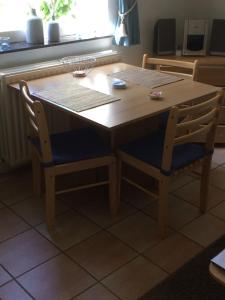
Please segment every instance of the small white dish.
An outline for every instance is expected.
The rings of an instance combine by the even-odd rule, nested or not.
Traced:
[[[122,80],[118,79],[114,79],[112,82],[112,84],[113,88],[120,89],[124,89],[128,86],[126,86],[126,82]]]
[[[149,96],[150,96],[150,98],[154,100],[158,100],[162,99],[162,92],[160,91],[155,91],[151,92]]]

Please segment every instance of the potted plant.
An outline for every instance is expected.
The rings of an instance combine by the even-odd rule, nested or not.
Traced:
[[[47,21],[49,21],[48,28],[48,41],[51,42],[59,42],[60,38],[59,27],[59,23],[55,20],[65,15],[70,11],[73,3],[73,0],[42,0],[40,8],[43,14],[43,19]]]

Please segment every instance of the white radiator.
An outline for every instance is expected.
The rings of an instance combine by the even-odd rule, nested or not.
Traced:
[[[28,150],[26,134],[26,127],[23,108],[17,91],[7,86],[10,84],[17,83],[20,79],[29,80],[36,79],[58,74],[64,73],[69,71],[68,66],[65,70],[65,66],[57,60],[53,61],[36,64],[21,66],[8,69],[0,70],[0,153],[2,161],[12,167],[23,164],[30,159]],[[69,129],[71,125],[71,116],[65,113],[59,112],[59,111],[46,108],[50,132],[56,132]],[[96,65],[100,65],[112,63],[120,60],[119,54],[115,51],[107,50],[109,51],[105,51],[89,54],[96,58]]]

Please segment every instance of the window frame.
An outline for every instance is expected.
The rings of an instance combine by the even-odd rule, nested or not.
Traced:
[[[11,48],[7,50],[1,51],[0,50],[0,55],[3,54],[18,52],[29,50],[39,49],[51,47],[55,47],[59,46],[68,45],[76,43],[80,43],[85,42],[94,41],[96,40],[112,38],[114,36],[112,35],[108,35],[106,36],[96,37],[85,39],[79,39],[77,40],[73,39],[65,41],[61,41],[56,43],[45,42],[44,44],[29,44],[25,42],[24,41],[11,43]]]

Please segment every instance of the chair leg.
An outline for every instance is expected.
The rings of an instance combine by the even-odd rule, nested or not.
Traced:
[[[159,233],[161,238],[165,238],[166,237],[168,220],[168,202],[169,184],[169,180],[170,180],[169,176],[164,176],[160,179],[159,184],[159,202],[158,215],[158,219]]]
[[[200,193],[200,211],[201,213],[205,213],[207,208],[208,200],[209,183],[210,175],[210,169],[211,165],[212,155],[205,157],[203,162],[201,174]]]
[[[110,209],[111,215],[116,215],[118,211],[119,205],[118,189],[117,182],[117,170],[116,161],[114,160],[109,166],[109,191],[110,205]]]
[[[46,194],[46,219],[47,227],[51,230],[55,223],[55,176],[53,171],[51,168],[47,168],[45,171],[45,176]]]
[[[33,182],[33,191],[36,196],[41,196],[42,190],[41,173],[41,165],[39,160],[36,154],[32,151],[32,164]]]

